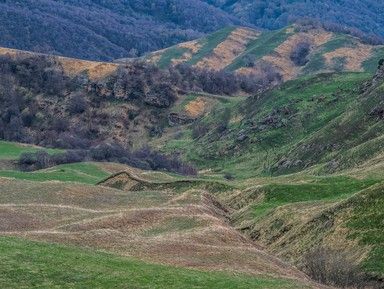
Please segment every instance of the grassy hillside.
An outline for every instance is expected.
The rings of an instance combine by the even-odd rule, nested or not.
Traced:
[[[192,42],[194,46],[199,47],[197,53],[191,55],[190,59],[186,59],[186,63],[193,65],[205,57],[207,57],[212,51],[215,48],[228,37],[233,30],[235,30],[235,27],[227,27],[229,28],[224,28],[216,32],[212,33],[196,42]],[[172,62],[184,56],[184,54],[189,52],[187,45],[181,44],[168,48],[158,53],[156,52],[154,53],[155,57],[159,57],[158,64],[161,68],[167,67],[172,64]]]
[[[221,273],[216,273],[182,269],[163,265],[156,265],[114,255],[71,247],[34,242],[13,238],[2,238],[0,240],[1,264],[0,271],[1,275],[0,284],[1,288],[32,288],[37,286],[41,288],[109,288],[113,287],[124,288],[228,288],[296,288],[297,284],[293,281],[267,277],[257,278],[245,275],[236,275]]]
[[[51,181],[76,182],[83,183],[95,184],[110,174],[100,168],[96,164],[90,163],[75,163],[73,164],[68,164],[56,166],[51,168],[32,172],[23,172],[16,170],[0,170],[0,177],[5,177],[19,179],[23,180],[40,181],[38,182]]]
[[[94,184],[111,174],[104,169],[103,169],[101,164],[91,163],[81,163],[65,164],[42,170],[30,172],[25,172],[18,170],[16,165],[12,164],[16,162],[23,153],[33,153],[43,151],[52,154],[64,153],[64,150],[56,149],[46,149],[41,147],[30,145],[4,141],[0,141],[0,164],[2,164],[0,171],[0,177],[15,178],[15,179],[36,181],[40,182],[51,181],[76,182]]]
[[[306,254],[318,247],[328,248],[333,252],[326,256],[331,264],[332,260],[338,256],[345,256],[343,263],[344,268],[358,264],[359,268],[373,276],[381,278],[384,274],[382,257],[383,253],[382,216],[383,205],[382,200],[383,185],[381,181],[367,179],[361,180],[353,179],[343,176],[312,179],[286,179],[284,184],[270,184],[257,187],[232,197],[228,203],[237,210],[232,216],[233,223],[241,230],[248,233],[253,239],[267,247],[269,251],[294,263],[305,271]]]
[[[234,100],[217,106],[197,123],[186,128],[176,140],[168,140],[164,143],[166,150],[177,150],[183,152],[189,158],[204,167],[205,164],[212,168],[216,166],[234,174],[238,178],[246,178],[256,175],[267,175],[279,173],[293,172],[315,164],[335,162],[338,155],[340,169],[354,166],[357,163],[349,163],[352,158],[345,158],[347,154],[352,154],[348,149],[339,131],[335,126],[341,119],[345,120],[345,125],[356,130],[355,123],[360,121],[365,126],[358,129],[367,133],[370,126],[378,133],[382,123],[373,118],[369,118],[369,113],[375,106],[374,96],[376,92],[370,97],[362,98],[359,86],[370,79],[370,74],[350,73],[348,74],[327,74],[303,78],[289,82],[278,88],[273,90],[258,98],[249,98],[243,102]],[[362,150],[368,149],[369,145],[375,147],[375,135],[371,136],[372,140],[359,138],[356,134],[351,134],[350,138],[355,138],[353,143],[349,143],[348,147],[358,146],[353,154],[356,162],[366,160]],[[220,133],[216,129],[221,122],[220,117],[226,109],[232,114],[228,129]],[[193,130],[199,125],[207,129],[204,134],[196,138],[191,137]],[[371,157],[380,152],[380,144],[376,142],[377,150]],[[366,105],[365,113],[361,113],[362,104]],[[352,113],[358,109],[360,114],[357,116]],[[337,144],[336,137],[341,143]],[[361,142],[365,142],[366,149]],[[360,155],[356,151],[361,151]],[[343,131],[348,134],[347,130]],[[327,169],[326,165],[323,170]]]
[[[59,149],[45,149],[41,147],[29,145],[27,145],[11,142],[4,141],[0,141],[0,160],[14,160],[19,158],[21,154],[26,153],[30,153],[39,151],[43,150],[51,154],[59,153],[63,151]]]
[[[304,77],[288,82],[264,94],[238,101],[219,103],[210,111],[193,124],[184,126],[181,133],[165,135],[159,144],[169,151],[177,151],[200,165],[206,178],[217,179],[225,177],[241,191],[218,193],[219,199],[233,210],[230,217],[234,226],[249,235],[252,239],[266,247],[268,251],[305,269],[306,253],[316,248],[328,248],[333,256],[349,256],[342,262],[351,266],[357,266],[373,278],[380,277],[384,275],[382,259],[383,250],[382,235],[383,226],[382,219],[383,144],[384,125],[382,116],[383,74],[383,68],[373,77],[366,73],[322,74]],[[222,123],[227,123],[223,130]]]
[[[43,286],[62,286],[62,278],[72,278],[65,282],[74,288],[94,285],[99,288],[118,286],[132,274],[136,275],[132,281],[138,286],[153,288],[155,283],[161,288],[176,288],[185,287],[191,278],[197,278],[197,288],[215,288],[214,282],[224,288],[264,288],[270,286],[278,288],[318,288],[316,284],[309,282],[301,272],[255,247],[253,243],[229,225],[226,219],[226,209],[220,206],[210,191],[232,191],[232,187],[198,180],[180,182],[178,178],[160,176],[155,173],[133,170],[134,178],[122,178],[118,174],[101,186],[66,182],[41,182],[1,178],[0,213],[4,217],[0,227],[0,235],[20,237],[31,240],[37,240],[105,251],[116,254],[115,256],[76,249],[72,247],[64,247],[0,237],[0,248],[2,261],[1,272],[3,285],[32,287],[34,283]],[[203,270],[199,271],[173,268],[173,266]],[[116,165],[104,164],[104,168],[111,170]],[[143,260],[126,259],[118,256],[129,256]],[[23,274],[16,277],[13,272],[22,270]],[[149,265],[153,262],[165,264],[163,266]],[[113,277],[108,273],[112,267],[114,272]],[[33,273],[37,267],[41,269],[38,274]],[[121,184],[119,190],[113,181]],[[130,181],[134,186],[125,187]],[[115,272],[115,266],[120,268]]]
[[[329,32],[322,29],[314,29],[304,30],[297,26],[290,26],[279,30],[260,32],[246,28],[237,27],[223,29],[208,36],[192,42],[184,43],[148,55],[146,59],[163,67],[179,63],[183,63],[211,69],[225,69],[247,74],[258,73],[258,63],[267,63],[277,68],[286,80],[293,79],[298,76],[327,71],[359,71],[374,72],[377,67],[377,61],[384,56],[382,46],[374,46],[365,44],[360,40],[349,35],[339,33]],[[310,50],[305,65],[299,66],[292,61],[291,56],[298,44],[304,42],[309,44]]]

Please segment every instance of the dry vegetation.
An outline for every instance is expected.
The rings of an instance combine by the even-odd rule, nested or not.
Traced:
[[[190,102],[185,106],[185,110],[186,114],[190,117],[195,118],[202,116],[206,111],[207,106],[206,108],[207,103],[205,99],[201,97],[198,97],[198,98]]]
[[[101,62],[81,60],[72,58],[62,57],[55,57],[62,66],[64,71],[68,76],[72,77],[78,75],[82,73],[87,73],[90,80],[95,81],[100,80],[109,76],[117,70],[118,66],[117,64],[105,62]],[[26,56],[32,56],[39,54],[35,53],[19,50],[0,47],[0,55],[19,56],[21,55]]]
[[[147,182],[154,186],[152,190],[141,189],[138,185],[135,191],[121,190],[108,187],[67,184],[55,182],[50,182],[42,184],[1,178],[2,192],[0,199],[0,215],[4,221],[0,227],[1,235],[22,237],[30,239],[82,246],[106,250],[120,255],[136,257],[148,261],[207,270],[234,271],[257,275],[266,275],[297,280],[304,286],[318,287],[311,283],[304,274],[266,253],[228,224],[226,217],[229,212],[217,202],[215,198],[205,190],[197,188],[180,186],[178,182],[170,182],[160,175],[148,176],[148,172],[131,169],[125,174],[138,183]],[[104,185],[113,185],[113,181],[121,182],[120,178],[111,177]],[[155,189],[159,183],[168,185],[168,189]],[[105,163],[105,167],[114,170],[114,166]]]
[[[357,43],[356,47],[346,47],[340,48],[328,53],[324,53],[324,57],[328,66],[332,66],[333,61],[338,58],[345,58],[345,62],[344,68],[349,71],[362,71],[363,69],[362,65],[365,61],[371,57],[373,49],[373,47],[368,45],[358,44]]]
[[[244,52],[248,43],[253,40],[257,38],[260,33],[250,29],[241,28],[237,28],[229,35],[227,39],[220,43],[212,52],[209,56],[203,59],[196,64],[196,66],[204,68],[208,67],[212,69],[219,70],[223,69],[227,66],[232,63],[234,59]]]
[[[172,64],[175,65],[191,60],[192,56],[197,53],[200,49],[201,48],[201,44],[197,41],[191,41],[189,42],[183,43],[179,45],[177,45],[181,48],[188,49],[188,51],[183,53],[183,54],[180,58],[174,59],[172,60]]]
[[[316,50],[320,46],[329,41],[332,37],[332,33],[321,30],[317,31],[311,31],[308,33],[298,33],[291,36],[284,42],[275,49],[274,53],[263,57],[263,60],[274,65],[274,66],[278,68],[283,76],[284,80],[289,80],[294,78],[298,75],[300,71],[300,67],[295,66],[295,65],[290,58],[290,56],[294,48],[300,43],[304,41],[311,44],[311,50]]]

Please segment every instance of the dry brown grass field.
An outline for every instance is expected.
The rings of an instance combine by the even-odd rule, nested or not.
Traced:
[[[97,186],[73,183],[53,182],[35,182],[1,178],[0,213],[1,220],[0,231],[1,236],[14,236],[34,240],[72,245],[106,251],[123,256],[134,257],[145,261],[182,267],[213,271],[222,271],[242,273],[258,276],[266,276],[293,280],[305,286],[316,288],[320,287],[308,280],[306,275],[268,253],[230,225],[228,219],[230,210],[221,205],[209,190],[194,182],[187,186],[182,185],[176,178],[163,173],[152,173],[129,168],[124,179],[118,174]],[[102,164],[104,168],[114,172],[123,166],[113,164]],[[133,180],[137,184],[126,191],[125,185]]]

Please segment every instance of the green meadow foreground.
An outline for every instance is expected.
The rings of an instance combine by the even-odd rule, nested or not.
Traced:
[[[74,247],[40,243],[20,239],[1,237],[0,242],[0,251],[1,271],[0,284],[1,288],[176,288],[282,288],[297,288],[297,282],[287,280],[267,277],[254,277],[242,274],[233,274],[206,272],[195,270],[189,270],[168,266],[151,264],[129,258],[88,250],[82,250]]]

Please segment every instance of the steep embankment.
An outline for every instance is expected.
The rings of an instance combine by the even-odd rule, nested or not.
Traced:
[[[148,55],[146,59],[157,64],[161,67],[183,63],[199,67],[218,70],[225,69],[247,74],[259,73],[259,66],[262,63],[271,65],[279,70],[285,80],[293,79],[300,75],[334,71],[365,71],[374,72],[378,59],[384,55],[383,47],[365,44],[357,38],[345,34],[330,32],[320,29],[310,29],[306,30],[294,25],[277,31],[260,32],[252,29],[239,27],[225,28],[206,37],[190,42],[180,44]],[[300,56],[302,61],[296,61],[294,54],[299,52],[301,45],[303,50]]]

